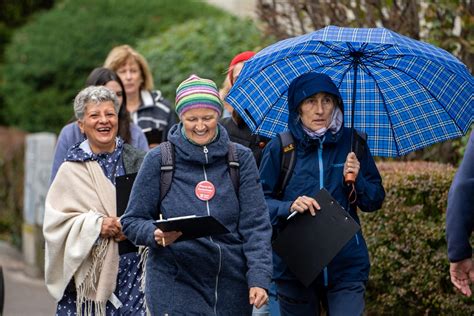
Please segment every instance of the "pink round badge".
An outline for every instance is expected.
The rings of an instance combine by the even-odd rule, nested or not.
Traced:
[[[195,193],[198,198],[203,201],[207,201],[211,199],[212,199],[215,194],[215,188],[213,184],[211,182],[207,181],[201,181],[196,185],[195,189]]]

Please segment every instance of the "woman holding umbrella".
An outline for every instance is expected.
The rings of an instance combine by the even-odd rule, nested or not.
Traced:
[[[380,176],[367,145],[358,158],[351,148],[351,129],[343,127],[343,105],[341,95],[332,80],[326,74],[306,73],[293,80],[288,89],[288,127],[293,137],[296,154],[296,160],[291,176],[281,194],[277,196],[282,154],[281,144],[278,137],[269,142],[265,148],[260,167],[261,179],[274,231],[278,231],[284,224],[290,214],[296,212],[310,212],[315,215],[320,206],[313,196],[324,187],[349,213],[358,223],[357,208],[367,212],[375,211],[381,207],[385,194]],[[274,253],[274,277],[276,281],[281,315],[311,315],[320,314],[320,304],[332,315],[362,315],[364,308],[364,295],[370,267],[367,247],[360,230],[341,250],[318,276],[308,289],[289,271],[285,263]],[[355,177],[354,186],[345,184],[344,178],[349,172]],[[356,193],[357,199],[353,202],[348,198],[353,188]],[[295,236],[296,243],[300,236]]]

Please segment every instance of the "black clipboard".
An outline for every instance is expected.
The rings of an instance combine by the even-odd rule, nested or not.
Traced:
[[[155,221],[155,225],[163,231],[181,231],[183,234],[174,242],[176,242],[209,236],[229,233],[229,230],[216,219],[211,216],[186,216],[182,217],[178,217]]]
[[[314,217],[308,212],[302,214],[298,213],[293,217],[289,219],[286,227],[282,229],[272,244],[274,250],[282,259],[287,265],[290,270],[297,278],[301,283],[307,287],[314,281],[323,268],[329,264],[330,262],[343,247],[361,228],[358,224],[330,194],[326,189],[321,189],[315,197],[321,208]]]
[[[129,198],[137,173],[132,173],[121,176],[115,177],[116,185],[116,204],[117,208],[116,212],[118,217],[122,216],[126,209],[128,204]],[[127,239],[119,242],[119,255],[131,252],[135,252],[139,250],[134,244]]]

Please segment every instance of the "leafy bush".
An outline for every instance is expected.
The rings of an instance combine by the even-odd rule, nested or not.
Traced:
[[[219,87],[225,77],[225,73],[232,58],[238,53],[248,50],[258,50],[273,42],[272,38],[264,38],[261,33],[250,20],[241,20],[234,17],[227,16],[217,19],[197,19],[171,28],[166,32],[156,37],[141,41],[138,45],[138,49],[147,59],[153,72],[154,79],[158,89],[162,90],[166,98],[174,101],[175,91],[179,83],[193,73],[205,78],[213,79]]]
[[[198,17],[223,16],[222,11],[196,0],[180,0],[178,5],[173,1],[121,0],[89,0],[77,1],[67,0],[59,3],[51,10],[35,17],[15,34],[5,53],[5,62],[2,91],[5,102],[5,110],[4,117],[8,123],[30,131],[57,131],[72,115],[72,99],[81,88],[89,72],[95,67],[102,65],[105,58],[112,47],[124,43],[135,45],[138,40],[154,34],[159,34],[173,25]]]
[[[445,214],[447,195],[455,170],[452,166],[433,163],[421,162],[393,163],[386,162],[378,164],[387,194],[383,209],[373,214],[360,214],[370,253],[372,267],[367,289],[367,315],[471,315],[474,305],[474,299],[463,298],[460,294],[455,293],[449,279],[449,264],[445,236]]]

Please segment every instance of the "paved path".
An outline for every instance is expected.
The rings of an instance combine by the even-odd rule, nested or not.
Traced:
[[[53,299],[49,294],[42,279],[28,277],[24,272],[25,268],[21,253],[16,249],[4,242],[0,240],[0,264],[3,268],[3,272],[5,280],[5,300],[3,316],[27,316],[31,315],[38,316],[50,316],[55,314],[56,305]]]

